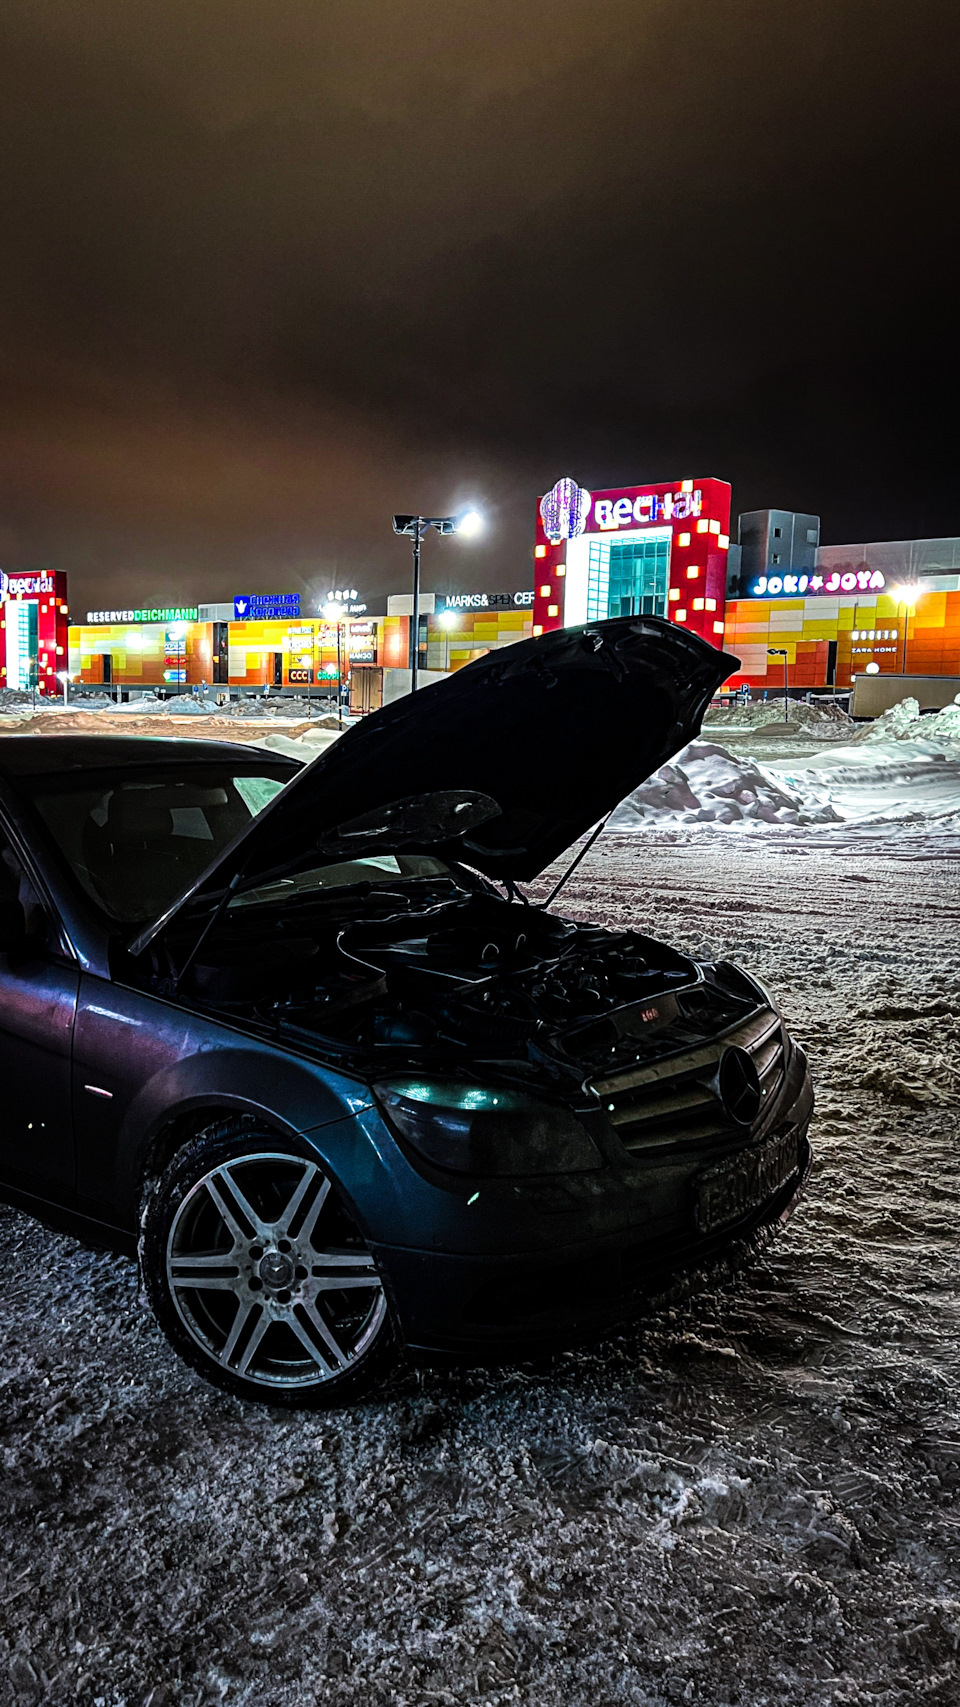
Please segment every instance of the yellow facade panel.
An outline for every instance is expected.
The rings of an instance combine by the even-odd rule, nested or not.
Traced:
[[[926,593],[919,602],[914,612],[914,622],[917,627],[925,628],[930,627],[943,628],[946,620],[946,593]]]

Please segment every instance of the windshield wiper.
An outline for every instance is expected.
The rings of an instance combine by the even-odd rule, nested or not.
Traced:
[[[380,898],[408,899],[410,891],[442,882],[448,887],[457,888],[450,880],[431,876],[402,877],[384,874],[382,880],[364,878],[353,883],[305,888],[291,888],[284,892],[278,890],[276,894],[260,893],[258,885],[246,892],[239,903],[243,906],[251,906],[277,904],[285,907],[295,904],[333,901],[339,898],[368,893]]]

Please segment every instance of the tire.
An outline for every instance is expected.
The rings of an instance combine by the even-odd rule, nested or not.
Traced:
[[[396,1359],[397,1349],[386,1292],[374,1260],[317,1156],[261,1126],[229,1119],[210,1126],[178,1152],[146,1193],[141,1221],[140,1260],[145,1288],[162,1331],[180,1357],[210,1382],[241,1398],[290,1408],[342,1405],[369,1390]]]

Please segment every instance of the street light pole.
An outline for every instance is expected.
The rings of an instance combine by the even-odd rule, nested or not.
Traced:
[[[788,671],[788,652],[786,648],[767,648],[769,656],[782,656],[784,663],[784,714],[785,722],[789,723],[789,694]]]
[[[341,637],[341,623],[343,615],[343,608],[337,601],[330,601],[324,607],[324,616],[328,624],[336,623],[337,667],[337,703],[338,725],[342,728],[342,660]]]
[[[420,578],[421,543],[424,536],[431,527],[443,536],[460,532],[467,536],[475,535],[483,525],[477,511],[471,510],[463,514],[438,517],[418,515],[394,515],[393,530],[397,535],[411,538],[413,547],[413,576],[410,650],[411,692],[416,691],[418,678],[419,650]]]
[[[898,620],[901,630],[900,650],[901,658],[900,674],[906,676],[906,666],[907,628],[909,617],[919,596],[919,587],[915,583],[899,586],[894,589],[898,600]]]
[[[413,540],[413,582],[410,659],[411,663],[411,692],[415,692],[417,688],[419,653],[419,618],[421,545],[423,530],[421,526],[422,518],[417,517],[418,524]]]

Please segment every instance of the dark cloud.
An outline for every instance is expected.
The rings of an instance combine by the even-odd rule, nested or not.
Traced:
[[[957,531],[954,270],[957,12],[952,2],[868,0],[612,0],[575,4],[552,0],[272,0],[87,0],[6,0],[0,31],[0,186],[4,263],[0,273],[0,561],[57,560],[73,572],[79,601],[108,602],[135,572],[141,583],[222,597],[241,585],[315,584],[335,572],[376,593],[406,570],[388,528],[392,509],[482,499],[495,522],[484,548],[436,548],[452,580],[515,585],[527,580],[532,498],[564,470],[591,485],[707,471],[733,478],[739,508],[770,502],[821,510],[829,539]]]

